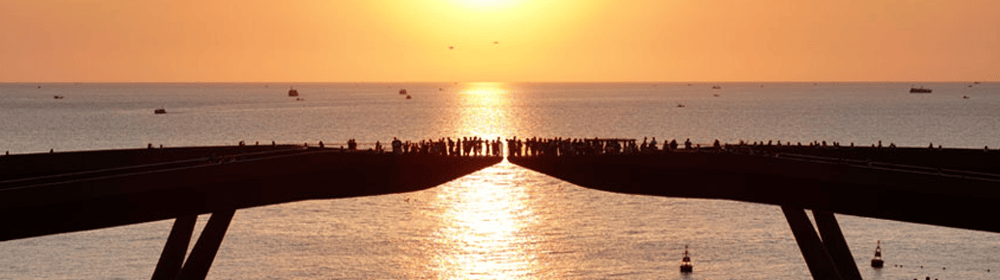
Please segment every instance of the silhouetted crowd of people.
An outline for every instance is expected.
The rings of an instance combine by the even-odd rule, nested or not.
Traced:
[[[502,156],[503,154],[501,142],[499,137],[495,140],[487,140],[477,137],[464,137],[453,140],[451,137],[434,140],[422,140],[418,142],[402,141],[394,137],[391,143],[392,154],[425,154],[449,156]]]
[[[722,143],[717,139],[710,144],[694,144],[689,138],[679,143],[677,139],[660,142],[654,137],[644,137],[640,143],[636,139],[614,138],[541,138],[537,137],[522,139],[515,137],[503,140],[499,137],[494,140],[490,140],[474,137],[428,139],[417,141],[403,141],[394,137],[390,145],[391,153],[399,155],[408,154],[440,155],[447,156],[504,156],[504,142],[506,142],[507,155],[515,157],[528,156],[598,155],[626,155],[660,153],[679,151],[710,151],[753,154],[762,152],[771,148],[793,147],[810,148],[827,148],[856,147],[853,142],[843,146],[840,142],[815,141],[806,143],[798,142],[794,143],[770,140],[749,142],[741,140],[736,144]],[[358,142],[354,139],[348,139],[346,151],[358,151]],[[884,146],[881,140],[870,147],[880,149],[896,149],[894,142]],[[387,152],[381,143],[377,142],[368,151],[379,153]],[[936,147],[932,144],[927,148],[938,150],[942,149],[940,145]],[[984,151],[989,151],[989,147],[984,147]],[[321,141],[318,146],[325,147]]]
[[[519,139],[515,138],[506,139],[510,155],[515,157],[522,156],[566,155],[635,154],[677,150],[680,145],[675,139],[664,143],[661,148],[655,137],[651,139],[645,137],[640,145],[635,139],[601,138],[537,138]],[[683,144],[686,149],[690,149],[695,146],[688,138]],[[718,146],[718,140],[715,145]]]
[[[744,153],[753,153],[754,149],[774,147],[832,148],[855,147],[853,142],[846,147],[839,142],[816,141],[805,143],[799,142],[795,143],[770,140],[766,142],[760,141],[749,142],[741,140],[736,144],[722,143],[717,139],[712,142],[710,147],[703,148],[701,144],[692,143],[690,139],[685,139],[681,144],[675,139],[659,143],[656,138],[644,137],[641,143],[637,143],[637,139],[603,138],[540,138],[536,137],[525,139],[513,138],[506,139],[509,155],[514,157],[527,156],[597,155],[607,154],[611,155],[626,154],[641,154],[671,152],[677,150],[681,150],[682,146],[684,151],[700,151],[705,150]],[[882,149],[895,149],[896,145],[892,142],[887,146],[883,145],[882,140],[872,144],[871,148]],[[984,151],[989,151],[989,147],[984,147]],[[935,149],[932,143],[928,148]],[[941,150],[940,144],[936,149]]]

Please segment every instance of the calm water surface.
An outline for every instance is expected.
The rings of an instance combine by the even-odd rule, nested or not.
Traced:
[[[1000,147],[1000,85],[991,82],[969,88],[969,83],[929,83],[934,94],[908,94],[909,83],[725,83],[719,91],[704,83],[568,84],[428,83],[424,84],[296,84],[304,102],[286,96],[286,84],[39,84],[0,84],[0,149],[15,153],[145,147],[149,143],[167,146],[232,145],[239,141],[293,143],[322,141],[339,145],[352,137],[363,143],[386,142],[395,137],[412,140],[447,137],[624,137],[691,138],[693,142],[778,140],[794,142],[831,141],[869,145],[879,140],[905,146]],[[208,277],[214,279],[810,279],[809,273],[778,206],[713,200],[681,199],[617,194],[585,189],[505,162],[432,189],[411,193],[357,198],[298,202],[238,211]],[[864,279],[1000,279],[1000,238],[998,234],[837,215]],[[149,279],[170,229],[171,220],[137,225],[0,242],[0,279]],[[888,267],[876,271],[867,266],[877,240],[882,240]],[[689,245],[696,266],[693,274],[681,275],[677,268],[685,245]],[[395,92],[404,87],[414,98],[408,101]],[[168,115],[153,115],[155,108],[166,108]],[[202,215],[199,230],[209,216]],[[970,213],[986,217],[995,213]]]

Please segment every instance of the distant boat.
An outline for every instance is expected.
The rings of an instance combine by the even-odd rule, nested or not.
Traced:
[[[972,84],[977,84],[975,85],[982,84],[980,82],[976,81]]]
[[[677,106],[675,107],[682,108],[687,107],[685,105],[681,104],[677,104]]]
[[[922,87],[918,88],[911,87],[910,92],[911,93],[931,93],[933,89],[925,88]]]
[[[968,85],[969,88],[972,88],[974,86],[972,85]]]
[[[406,95],[406,99],[411,99],[413,98],[409,95]]]
[[[299,94],[297,90],[293,88],[290,87],[289,91],[288,92],[288,96],[291,97],[295,97],[299,96]]]
[[[969,97],[965,95],[961,98],[965,99],[969,99]]]
[[[882,268],[884,264],[881,254],[880,241],[881,240],[877,241],[877,245],[874,257],[871,261],[871,266],[874,268]]]
[[[64,96],[61,96],[58,95],[54,96],[54,99],[64,99]]]
[[[304,99],[302,98],[296,98],[296,101],[304,101]]]
[[[154,114],[166,114],[166,110],[162,108],[159,108],[154,110]]]
[[[713,97],[720,97],[720,95],[718,94],[713,94]]]
[[[721,86],[719,86],[715,85],[717,86],[712,86],[712,89],[721,89]]]
[[[400,89],[398,93],[401,95],[403,95],[408,94],[406,89]]]
[[[693,265],[691,262],[688,251],[688,247],[686,244],[684,253],[680,267],[680,272],[685,273],[689,273],[693,272]]]

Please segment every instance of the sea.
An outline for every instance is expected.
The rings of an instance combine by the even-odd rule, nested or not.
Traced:
[[[323,143],[337,147],[354,138],[364,148],[379,142],[480,136],[484,139],[542,137],[584,138],[603,137],[690,141],[697,143],[775,141],[806,144],[815,141],[924,147],[1000,149],[1000,82],[969,82],[938,83],[832,82],[766,83],[744,82],[717,83],[217,83],[0,83],[0,152],[19,154],[90,150],[216,145]],[[424,191],[355,198],[314,200],[238,210],[209,273],[208,279],[812,279],[779,206],[731,201],[618,194],[584,188],[505,162]],[[838,219],[863,279],[1000,279],[1000,234],[837,214]],[[172,219],[133,225],[0,242],[0,279],[150,279],[171,227]],[[686,246],[694,263],[694,273],[681,274],[678,267]],[[868,265],[880,240],[886,267],[876,270]],[[910,94],[910,87],[932,88],[931,94]],[[195,239],[207,220],[208,214],[199,216]],[[967,213],[995,220],[996,213]],[[301,94],[296,98],[287,95],[292,86]]]

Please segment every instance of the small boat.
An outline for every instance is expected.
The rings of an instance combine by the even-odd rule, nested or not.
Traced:
[[[718,94],[713,94],[713,97],[720,97],[720,95]]]
[[[686,244],[684,253],[680,267],[680,272],[685,273],[692,273],[693,271],[693,264],[692,264],[689,256],[688,247]]]
[[[443,88],[439,88],[439,91],[443,91]]]
[[[54,96],[54,99],[64,99],[64,96],[61,96],[58,95]]]
[[[154,114],[166,114],[166,113],[165,109],[161,108],[154,110]]]
[[[925,88],[922,87],[918,88],[911,87],[910,92],[911,93],[931,93],[933,89]]]
[[[296,98],[296,101],[304,101],[304,99],[302,98]]]
[[[413,98],[409,95],[406,95],[406,99],[411,99]]]
[[[965,95],[961,98],[965,99],[969,99],[969,97]]]
[[[297,90],[293,88],[290,88],[288,92],[288,96],[291,97],[295,97],[299,96],[299,94]]]
[[[715,85],[717,86],[712,86],[712,89],[721,89],[721,86],[719,86]]]
[[[976,81],[972,84],[977,84],[975,85],[982,84],[980,82]]]
[[[408,94],[406,89],[400,89],[399,92],[400,95],[404,95]]]
[[[880,241],[881,240],[877,241],[877,245],[874,257],[871,261],[871,266],[874,268],[882,268],[884,264],[881,254]]]
[[[685,105],[681,104],[677,104],[677,106],[675,107],[682,108],[687,107]]]
[[[974,86],[972,85],[968,85],[969,88],[972,88]]]

